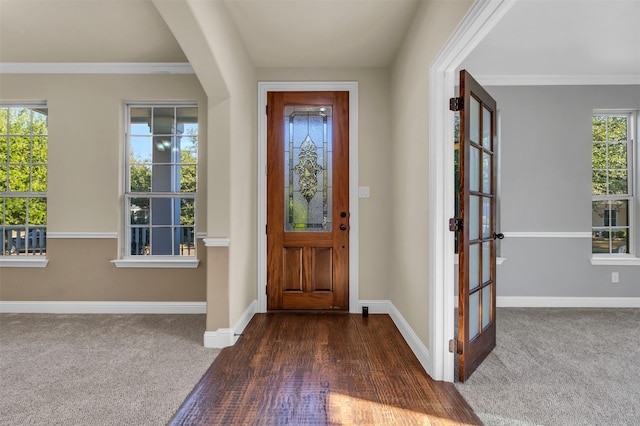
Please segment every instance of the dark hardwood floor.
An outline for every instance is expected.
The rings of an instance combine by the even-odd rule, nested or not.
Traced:
[[[236,344],[222,351],[171,420],[172,425],[449,425],[478,425],[482,424],[451,383],[434,382],[425,372],[388,315],[363,316],[343,313],[271,313],[255,315]]]

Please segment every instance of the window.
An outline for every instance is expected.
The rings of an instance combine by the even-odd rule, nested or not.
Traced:
[[[44,256],[46,252],[47,192],[48,126],[48,110],[46,104],[24,104],[16,105],[0,104],[0,256]]]
[[[634,166],[633,155],[635,135],[635,114],[631,112],[595,112],[592,118],[592,254],[621,254],[633,252],[634,194]]]
[[[196,256],[195,231],[196,225],[195,208],[196,204],[198,144],[198,107],[194,104],[169,105],[165,104],[150,105],[130,104],[126,106],[127,121],[126,140],[127,154],[126,158],[125,221],[125,257],[156,256]]]

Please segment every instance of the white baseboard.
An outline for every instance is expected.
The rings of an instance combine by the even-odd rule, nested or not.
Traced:
[[[244,312],[236,323],[233,328],[222,328],[215,331],[205,331],[204,336],[204,347],[209,348],[222,348],[234,345],[251,319],[252,319],[256,312],[258,304],[258,300],[254,300]]]
[[[257,300],[254,300],[247,308],[236,323],[233,328],[234,332],[238,335],[242,334],[243,331],[255,314],[257,310],[258,302]]]
[[[389,314],[405,340],[427,373],[431,375],[431,354],[427,348],[418,337],[409,324],[404,318],[390,300],[359,300],[360,311],[366,305],[369,309],[369,314]]]
[[[358,302],[359,308],[357,313],[361,313],[363,307],[367,307],[370,314],[390,314],[389,308],[390,309],[391,302],[388,300],[361,300]]]
[[[587,308],[640,308],[640,297],[526,297],[504,296],[497,296],[496,301],[497,307],[564,307]]]
[[[234,345],[236,342],[238,337],[231,328],[222,328],[215,331],[205,331],[204,336],[204,347],[207,348],[219,348],[219,349]]]
[[[43,313],[66,314],[202,314],[206,313],[206,302],[139,302],[135,301],[131,302],[127,301],[0,301],[0,313]]]
[[[407,343],[419,361],[422,366],[429,375],[433,377],[432,370],[432,360],[430,352],[398,310],[390,301],[389,304],[389,314],[398,328]]]

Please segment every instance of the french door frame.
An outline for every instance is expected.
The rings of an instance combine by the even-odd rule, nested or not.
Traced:
[[[358,243],[359,239],[358,214],[358,82],[258,82],[258,281],[258,304],[256,312],[267,312],[266,282],[267,278],[267,239],[266,235],[267,207],[267,152],[266,148],[267,138],[267,120],[266,109],[268,92],[285,91],[289,92],[298,91],[310,92],[321,91],[349,91],[349,210],[350,214],[349,247],[349,312],[358,313],[360,308],[359,303],[359,279],[358,275],[359,255]]]
[[[429,117],[429,151],[430,183],[429,204],[432,208],[429,218],[429,325],[429,350],[431,357],[430,374],[433,379],[454,382],[454,353],[449,352],[449,340],[454,338],[455,285],[454,280],[455,259],[454,246],[454,233],[450,232],[448,226],[448,219],[455,216],[454,205],[454,157],[453,142],[454,138],[453,115],[449,110],[449,99],[456,96],[457,71],[463,61],[510,9],[517,0],[499,0],[481,1],[475,0],[466,15],[430,66],[429,91],[430,112]]]

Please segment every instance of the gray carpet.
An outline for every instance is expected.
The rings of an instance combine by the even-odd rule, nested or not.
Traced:
[[[582,425],[640,425],[640,309],[497,308],[497,347],[465,384],[456,383],[456,387],[487,426],[500,425],[518,426],[541,425],[577,426]]]
[[[218,350],[204,348],[202,343],[205,326],[205,315],[63,315],[41,314],[0,314],[0,425],[162,425],[166,424],[218,354]]]

